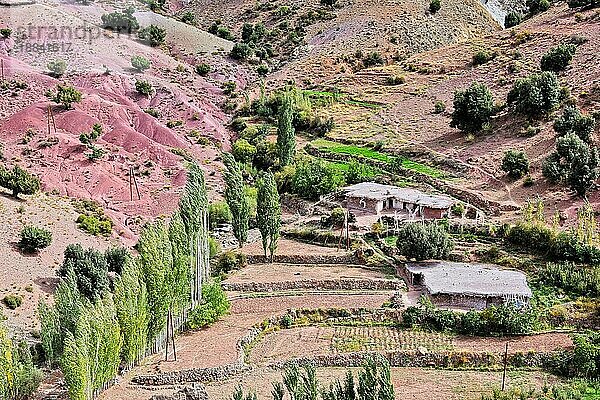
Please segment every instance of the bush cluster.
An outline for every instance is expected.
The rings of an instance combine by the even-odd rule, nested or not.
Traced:
[[[107,14],[102,15],[101,19],[103,28],[112,30],[118,32],[131,33],[139,29],[139,24],[136,18],[133,14],[136,10],[130,7],[121,12],[115,12]]]
[[[563,94],[561,90],[557,76],[552,72],[545,71],[540,74],[533,74],[526,78],[518,79],[509,93],[507,97],[507,104],[513,106],[517,112],[531,118],[538,118],[549,113],[558,107],[563,99]]]
[[[519,179],[528,173],[530,165],[527,156],[524,152],[515,150],[509,150],[505,152],[502,163],[501,169],[505,172],[511,177],[515,179]]]
[[[166,36],[166,30],[156,25],[153,24],[138,31],[138,38],[143,42],[151,46],[151,47],[155,47],[159,46],[165,42]]]
[[[594,246],[580,242],[575,234],[571,232],[563,232],[557,233],[551,228],[542,224],[522,222],[512,226],[505,226],[502,230],[506,238],[510,243],[524,247],[534,251],[546,253],[550,257],[556,260],[565,261],[571,261],[582,263],[595,265],[600,263],[600,249]]]
[[[600,269],[596,268],[586,268],[578,267],[572,262],[560,262],[558,263],[549,263],[538,272],[538,278],[542,283],[563,289],[563,290],[581,295],[596,297],[600,296]]]
[[[20,239],[18,243],[18,247],[24,252],[28,253],[32,253],[47,247],[51,244],[52,240],[52,234],[49,230],[31,225],[27,225],[20,231]]]
[[[491,92],[485,84],[474,82],[469,88],[455,92],[454,97],[454,109],[452,116],[451,126],[459,129],[467,133],[475,133],[481,131],[490,121],[495,112],[493,97]]]
[[[14,310],[20,306],[21,306],[23,301],[23,297],[19,295],[11,294],[7,294],[2,300],[2,301],[9,309]]]
[[[247,260],[246,256],[242,253],[231,251],[227,251],[218,256],[214,273],[219,276],[222,273],[229,273],[230,271],[237,270],[241,269],[247,265]]]
[[[537,314],[529,307],[519,307],[512,305],[491,306],[482,311],[476,311],[472,310],[466,313],[461,313],[449,310],[436,309],[430,302],[424,302],[425,304],[419,307],[411,306],[404,311],[402,318],[405,325],[411,327],[417,326],[438,331],[447,331],[461,334],[486,336],[495,335],[506,335],[530,333],[535,329],[538,319]]]
[[[12,191],[12,195],[16,198],[21,194],[31,195],[36,193],[40,188],[40,179],[29,173],[29,172],[17,165],[15,165],[12,169],[8,169],[0,164],[0,187],[2,187]]]
[[[202,303],[191,310],[188,316],[187,324],[189,329],[199,329],[210,325],[218,320],[222,316],[229,313],[230,303],[226,295],[222,289],[219,280],[206,284],[202,288]]]
[[[557,47],[553,48],[543,55],[540,63],[542,71],[549,71],[557,73],[563,70],[571,63],[573,58],[576,51],[576,46],[573,44],[562,44]]]
[[[397,233],[397,246],[399,253],[409,259],[423,260],[430,259],[446,259],[449,255],[454,245],[446,230],[443,226],[436,223],[406,223],[401,226]]]

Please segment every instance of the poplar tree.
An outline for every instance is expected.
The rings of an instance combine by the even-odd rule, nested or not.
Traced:
[[[146,287],[143,278],[139,259],[129,258],[125,265],[119,278],[115,286],[115,291],[114,298],[117,316],[122,333],[123,339],[123,344],[122,357],[125,364],[130,365],[136,362],[143,356],[147,346],[149,314]]]
[[[290,93],[283,93],[282,104],[279,109],[278,122],[277,151],[281,167],[286,166],[290,164],[294,158],[296,145],[295,134],[295,130],[293,125],[294,109],[294,103]]]
[[[179,206],[179,210],[183,223],[190,251],[190,265],[193,284],[191,290],[192,304],[199,302],[201,298],[201,293],[202,277],[210,274],[209,265],[208,222],[208,203],[203,170],[195,163],[188,163],[187,180],[184,191],[180,199]]]
[[[141,261],[142,269],[148,295],[148,304],[150,312],[148,327],[149,340],[154,339],[158,333],[162,330],[165,325],[167,312],[170,304],[168,285],[168,275],[171,268],[172,262],[171,244],[169,240],[168,229],[164,221],[159,220],[155,222],[146,224],[142,230],[137,246]]]
[[[238,242],[240,248],[243,246],[247,239],[249,224],[250,209],[247,198],[244,191],[244,183],[242,173],[240,168],[234,157],[229,153],[224,153],[223,158],[226,170],[224,174],[224,179],[227,185],[225,193],[226,200],[232,215],[232,222],[234,235]]]
[[[265,173],[257,182],[257,223],[261,234],[264,253],[266,258],[268,249],[271,261],[275,252],[280,234],[281,218],[281,212],[279,196],[273,173]]]

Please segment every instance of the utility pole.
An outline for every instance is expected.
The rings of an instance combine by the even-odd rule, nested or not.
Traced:
[[[502,382],[502,391],[505,391],[505,384],[507,368],[508,347],[508,342],[506,342],[505,352],[504,357],[504,364]]]

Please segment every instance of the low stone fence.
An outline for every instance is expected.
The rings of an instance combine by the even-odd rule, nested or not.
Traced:
[[[222,282],[221,285],[224,291],[249,292],[271,292],[302,289],[325,290],[366,290],[373,291],[396,290],[402,290],[406,287],[403,281],[398,280],[378,279],[333,279],[331,280],[304,280],[292,281],[270,282],[244,282],[236,283]]]
[[[344,265],[354,265],[363,264],[363,262],[354,255],[346,253],[344,254],[314,255],[315,254],[292,255],[275,255],[273,259],[273,263],[290,264],[298,264],[302,265],[313,264]],[[272,262],[269,258],[262,255],[247,255],[247,262],[250,264],[263,264]]]
[[[387,359],[392,367],[447,368],[500,368],[503,364],[504,354],[500,353],[454,352],[449,351],[443,352],[392,351],[383,353],[373,352],[359,352],[325,355],[320,355],[312,357],[304,357],[286,361],[282,361],[269,364],[269,368],[278,370],[293,365],[305,366],[310,364],[315,367],[361,367],[367,358],[378,356],[382,356]],[[541,368],[547,365],[556,353],[550,352],[521,352],[507,355],[507,365],[513,367]]]

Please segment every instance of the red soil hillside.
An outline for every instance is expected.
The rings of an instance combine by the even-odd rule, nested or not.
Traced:
[[[87,7],[57,3],[54,7],[35,5],[12,7],[0,16],[0,26],[13,27],[15,32],[9,40],[0,40],[0,56],[3,61],[7,87],[0,89],[0,132],[5,160],[21,164],[40,176],[45,190],[82,198],[92,198],[105,207],[120,228],[126,227],[127,216],[154,216],[168,213],[175,207],[178,189],[185,183],[184,159],[195,159],[206,169],[209,186],[220,188],[218,156],[220,147],[229,145],[229,135],[225,126],[231,117],[220,109],[226,99],[221,88],[224,81],[235,81],[242,89],[246,81],[244,69],[228,62],[224,55],[231,47],[231,43],[174,20],[146,13],[138,14],[143,24],[155,23],[167,29],[167,45],[163,48],[151,48],[126,35],[116,36],[98,27],[104,4],[97,4]],[[32,44],[53,43],[53,33],[49,28],[20,30],[22,21],[32,21],[33,26],[51,26],[53,20],[61,20],[61,26],[91,26],[88,38],[61,37],[59,52],[31,50]],[[82,101],[69,110],[50,102],[44,94],[60,83],[71,84],[83,93]],[[79,134],[90,131],[94,124],[101,124],[103,133],[96,143],[106,151],[104,158],[92,162],[84,155],[90,151],[79,141]],[[59,80],[46,75],[46,63],[61,58],[68,63],[67,73]],[[130,60],[133,55],[144,56],[152,62],[152,68],[141,75],[132,70]],[[129,167],[135,168],[141,198],[130,201]],[[155,90],[149,97],[136,93],[135,80],[148,80]],[[206,77],[201,77],[192,70],[197,62],[208,62],[214,71]],[[50,104],[57,127],[49,132],[47,111]],[[13,87],[15,82],[26,82],[26,89]],[[126,229],[122,232],[129,236],[133,233]],[[146,113],[151,108],[157,116]]]

